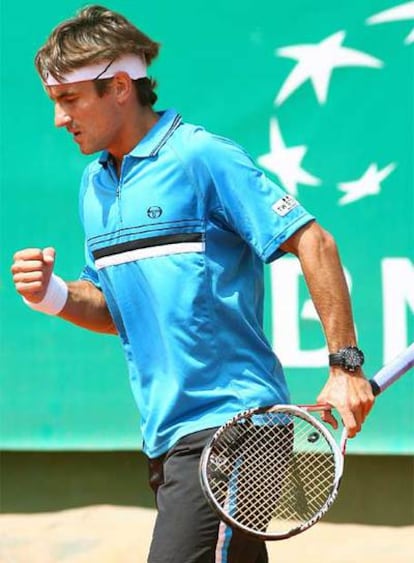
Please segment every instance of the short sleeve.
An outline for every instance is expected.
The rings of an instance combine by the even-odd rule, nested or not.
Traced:
[[[85,259],[86,263],[80,274],[79,279],[91,282],[96,287],[101,290],[101,286],[96,268],[95,269],[94,263],[87,246],[85,242]]]
[[[265,262],[270,262],[283,254],[279,247],[299,229],[314,218],[297,200],[265,175],[255,164],[249,155],[239,146],[228,139],[204,133],[205,138],[199,143],[195,158],[197,165],[192,168],[194,172],[202,182],[209,184],[215,193],[214,213],[251,246],[259,257]]]

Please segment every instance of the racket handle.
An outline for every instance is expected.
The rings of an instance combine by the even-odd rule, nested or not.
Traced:
[[[386,389],[412,367],[414,366],[414,343],[413,343],[390,362],[376,373],[375,375],[370,381],[371,386],[374,396],[378,395]]]

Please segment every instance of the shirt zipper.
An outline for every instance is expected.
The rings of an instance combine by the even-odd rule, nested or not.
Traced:
[[[123,184],[124,174],[124,170],[126,162],[126,158],[124,158],[121,165],[120,176],[118,176],[114,167],[113,171],[117,182],[115,196],[116,194],[116,200],[118,220],[121,225],[123,222],[122,211],[121,202],[122,204],[121,197],[121,192]]]

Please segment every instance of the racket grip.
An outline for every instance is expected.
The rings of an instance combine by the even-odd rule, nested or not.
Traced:
[[[398,379],[412,367],[414,366],[414,343],[413,343],[396,357],[389,363],[376,373],[374,377],[370,381],[371,386],[374,396],[378,395],[386,389],[395,381]]]

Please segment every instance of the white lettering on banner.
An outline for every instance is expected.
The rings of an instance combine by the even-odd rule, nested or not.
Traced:
[[[408,258],[384,258],[381,263],[383,284],[384,322],[383,330],[384,344],[384,353],[383,362],[387,363],[406,347],[409,343],[407,315],[409,307],[414,314],[414,265]]]
[[[277,353],[280,360],[285,367],[322,367],[327,365],[327,350],[326,345],[319,349],[305,350],[300,349],[300,318],[320,322],[312,301],[308,298],[303,305],[299,314],[299,282],[302,272],[298,259],[284,258],[271,263],[271,285],[273,329],[273,346]]]
[[[300,322],[307,321],[320,322],[312,301],[309,297],[300,304],[299,283],[303,275],[298,259],[285,257],[271,264],[271,283],[273,328],[272,343],[284,367],[301,368],[305,367],[312,368],[327,367],[327,346],[305,350],[301,348]],[[383,364],[387,363],[409,344],[408,323],[409,308],[414,313],[414,265],[408,258],[384,258],[381,263],[382,271],[384,324],[383,329]],[[351,291],[351,277],[348,271],[344,268],[348,286]]]

